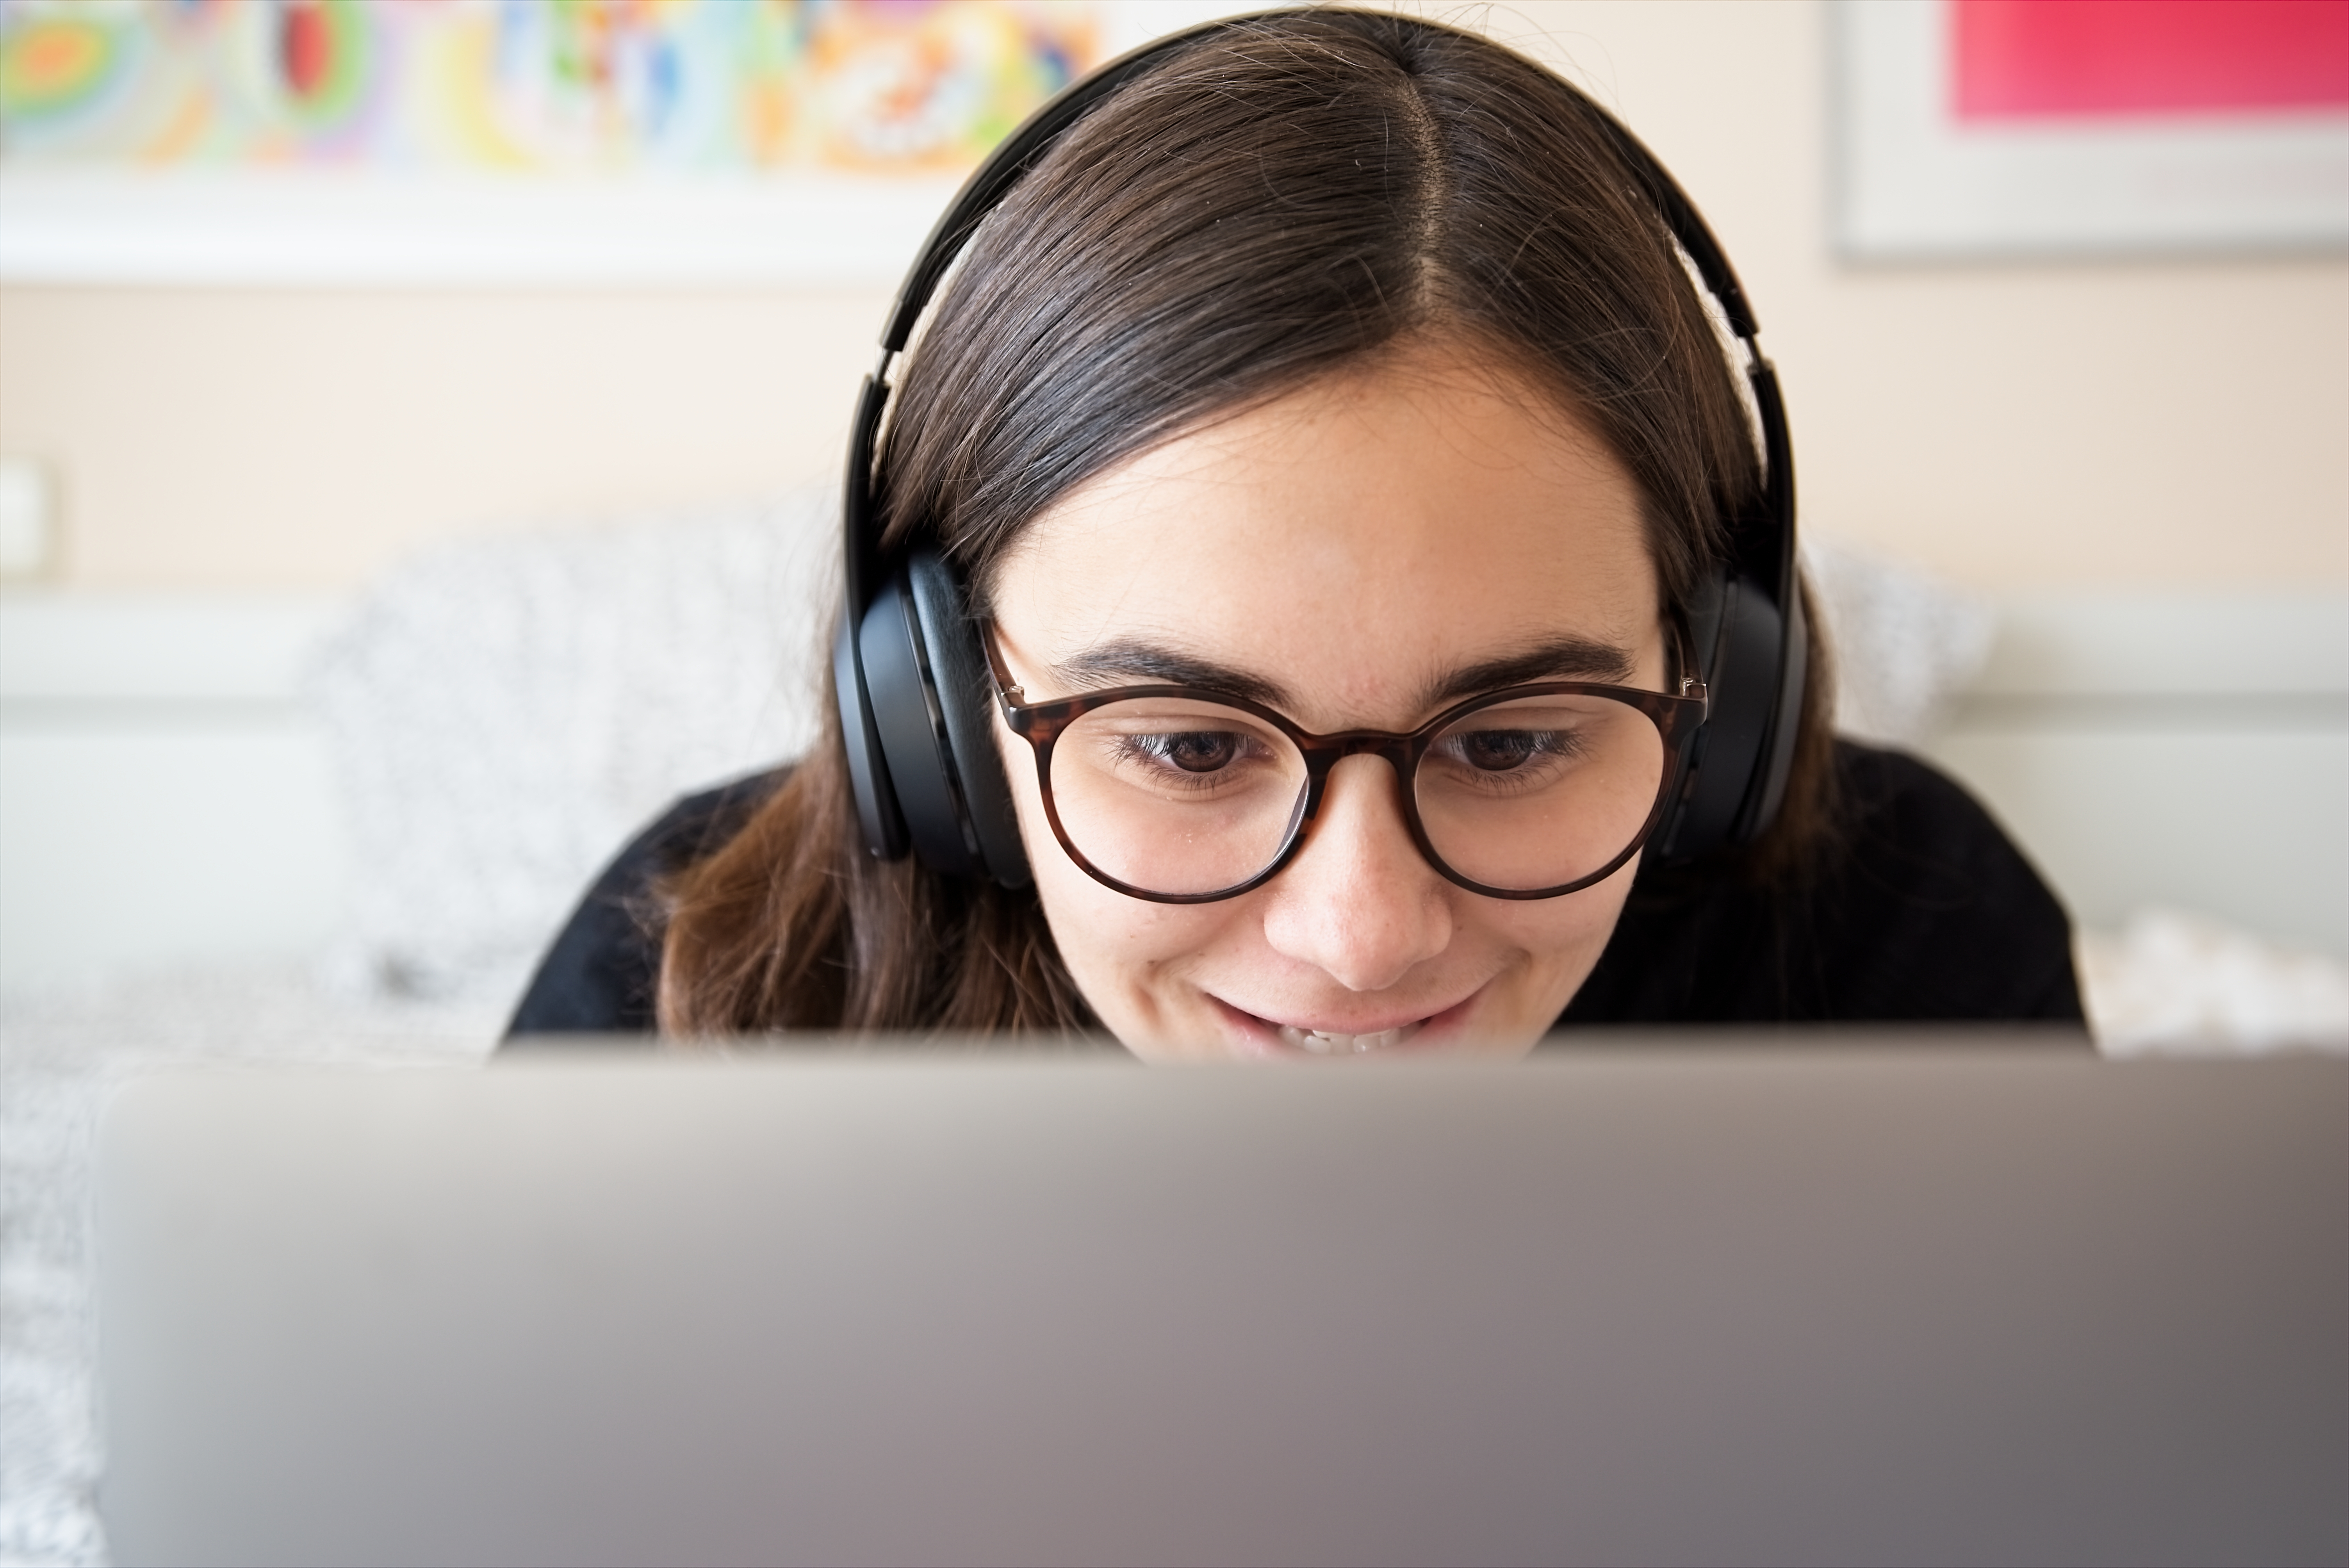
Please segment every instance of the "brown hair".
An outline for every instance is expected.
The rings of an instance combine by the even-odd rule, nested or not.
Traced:
[[[1039,160],[977,232],[900,377],[875,492],[889,547],[926,539],[960,564],[983,606],[994,566],[1026,524],[1076,485],[1173,435],[1429,335],[1472,344],[1577,412],[1636,478],[1664,601],[1676,612],[1723,550],[1723,522],[1759,487],[1759,463],[1734,374],[1669,233],[1583,98],[1541,67],[1475,35],[1391,15],[1329,9],[1253,17],[1181,51],[1104,99]],[[864,853],[850,799],[837,714],[827,708],[818,746],[728,844],[668,883],[657,1013],[665,1033],[697,1034],[810,1027],[1017,1030],[1080,1026],[1088,1011],[1060,962],[1034,892],[957,881]],[[1816,636],[1795,768],[1777,824],[1743,857],[1746,871],[1784,875],[1814,850],[1826,815],[1828,750],[1824,649]]]

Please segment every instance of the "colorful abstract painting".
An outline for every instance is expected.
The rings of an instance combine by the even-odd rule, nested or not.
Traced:
[[[0,0],[0,281],[248,285],[876,284],[895,279],[959,181],[990,147],[1059,88],[1102,60],[1157,36],[1240,7],[1217,0]]]
[[[0,0],[0,160],[12,166],[99,164],[155,170],[336,165],[401,170],[681,171],[831,170],[881,173],[963,170],[1044,98],[1098,59],[1102,34],[1096,5],[979,0],[925,5],[895,0]]]

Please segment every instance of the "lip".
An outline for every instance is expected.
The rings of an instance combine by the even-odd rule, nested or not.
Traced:
[[[1210,993],[1207,997],[1245,1056],[1257,1059],[1310,1060],[1342,1059],[1349,1052],[1322,1053],[1308,1050],[1283,1038],[1284,1028],[1328,1035],[1359,1037],[1417,1026],[1406,1038],[1363,1054],[1389,1058],[1443,1050],[1457,1041],[1482,986],[1459,1001],[1430,1014],[1399,1014],[1392,1012],[1352,1019],[1313,1017],[1296,1020],[1278,1020],[1247,1011]]]

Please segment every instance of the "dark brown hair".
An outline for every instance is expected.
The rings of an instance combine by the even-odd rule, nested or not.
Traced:
[[[1473,34],[1390,15],[1330,9],[1261,16],[1209,36],[1109,96],[1042,158],[980,227],[900,377],[875,492],[889,545],[931,541],[960,565],[984,604],[994,566],[1024,526],[1075,486],[1171,436],[1429,337],[1467,345],[1557,400],[1607,442],[1640,487],[1649,546],[1667,605],[1676,612],[1723,548],[1723,522],[1759,487],[1759,462],[1733,371],[1668,232],[1581,97],[1541,67]],[[1017,1030],[1079,1026],[1089,1016],[1054,948],[1034,892],[943,879],[910,861],[878,862],[864,853],[850,800],[837,713],[827,710],[819,745],[730,843],[669,883],[657,1011],[665,1032],[693,1035],[804,1027]],[[1778,823],[1742,861],[1748,874],[1785,874],[1814,850],[1825,818],[1828,754],[1824,650],[1816,638],[1795,769]]]

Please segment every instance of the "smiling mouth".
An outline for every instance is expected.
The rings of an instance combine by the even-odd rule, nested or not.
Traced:
[[[1399,1045],[1417,1035],[1423,1024],[1423,1020],[1376,1033],[1350,1035],[1301,1029],[1288,1026],[1275,1026],[1278,1037],[1286,1045],[1317,1055],[1330,1056],[1367,1054]]]
[[[1457,1043],[1455,1037],[1466,1022],[1479,992],[1474,992],[1461,1000],[1428,1015],[1375,1031],[1350,1032],[1288,1024],[1240,1007],[1212,994],[1208,1000],[1256,1043],[1255,1051],[1284,1055],[1293,1052],[1322,1059],[1360,1058],[1387,1052],[1399,1052],[1411,1046],[1448,1047]]]

